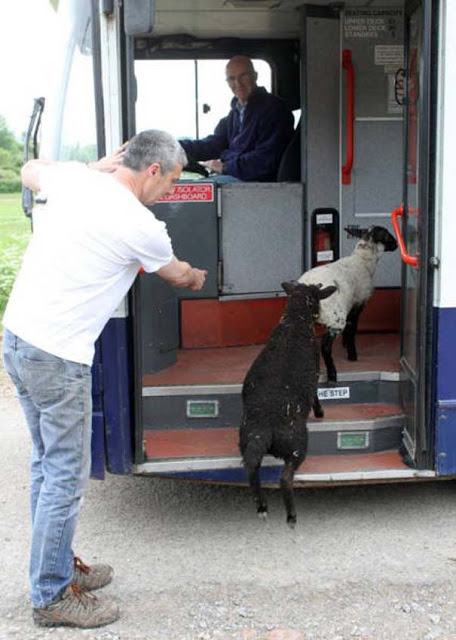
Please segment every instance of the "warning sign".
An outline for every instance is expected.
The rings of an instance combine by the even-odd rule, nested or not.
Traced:
[[[403,66],[404,56],[404,47],[401,45],[375,45],[375,65],[388,65],[395,66],[396,69]]]
[[[158,202],[167,202],[171,203],[184,202],[210,202],[214,201],[214,183],[199,183],[197,184],[179,184],[175,185],[172,193],[161,198]]]

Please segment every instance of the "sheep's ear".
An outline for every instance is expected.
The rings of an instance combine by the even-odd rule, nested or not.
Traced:
[[[373,226],[369,231],[371,238],[374,243],[380,243],[384,245],[386,251],[393,251],[397,249],[397,241],[390,233],[386,228],[379,226]]]
[[[353,237],[359,238],[363,238],[367,232],[368,231],[367,229],[359,228],[351,226],[346,226],[348,227],[344,227],[344,229],[347,233],[349,235]]]
[[[337,292],[337,287],[335,286],[328,286],[318,292],[318,296],[319,300],[322,300],[327,298],[332,295],[336,290]]]
[[[291,295],[296,289],[299,285],[296,281],[290,281],[286,282],[283,282],[281,285],[284,290],[287,294],[287,295]]]

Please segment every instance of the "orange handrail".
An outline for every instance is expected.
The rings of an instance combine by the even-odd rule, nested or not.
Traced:
[[[399,207],[394,209],[391,214],[393,227],[398,243],[401,255],[402,260],[407,264],[414,267],[418,267],[418,258],[415,256],[411,256],[407,253],[407,249],[405,243],[400,227],[398,219],[399,216],[404,216],[404,206],[402,205]],[[414,209],[409,209],[410,213],[418,214],[418,211]]]
[[[342,66],[347,72],[346,97],[347,103],[346,126],[346,161],[342,168],[342,184],[347,185],[351,184],[351,175],[354,159],[354,114],[355,110],[354,103],[354,68],[352,62],[352,51],[344,48],[342,58]]]

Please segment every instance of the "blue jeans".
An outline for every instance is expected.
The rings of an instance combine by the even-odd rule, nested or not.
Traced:
[[[31,599],[34,607],[42,608],[58,597],[72,580],[74,571],[72,545],[81,499],[90,474],[91,417],[92,413],[91,386],[91,370],[89,366],[65,360],[45,352],[24,341],[5,329],[3,337],[3,359],[5,368],[14,383],[31,435],[33,447],[31,461],[31,502],[32,534],[30,567]]]

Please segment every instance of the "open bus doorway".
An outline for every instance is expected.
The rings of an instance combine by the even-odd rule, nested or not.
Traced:
[[[355,244],[342,230],[347,224],[362,227],[379,224],[392,230],[390,211],[402,200],[403,130],[404,4],[375,2],[367,8],[352,5],[339,12],[328,6],[305,5],[300,9],[302,30],[288,45],[299,53],[300,102],[305,118],[301,131],[301,180],[297,182],[213,186],[200,179],[197,183],[205,196],[192,201],[188,181],[181,183],[176,199],[154,206],[154,212],[168,223],[178,253],[210,270],[207,289],[194,297],[168,291],[151,276],[141,277],[136,300],[137,336],[141,335],[141,432],[137,434],[137,471],[236,481],[243,478],[237,445],[237,433],[241,412],[240,394],[244,375],[282,313],[284,301],[279,282],[297,277],[311,265],[312,245],[311,221],[313,210],[337,211],[339,224],[340,256],[350,254]],[[359,362],[348,363],[340,342],[334,349],[340,376],[336,385],[326,383],[323,366],[319,393],[327,412],[324,421],[309,420],[310,441],[309,456],[298,474],[296,482],[349,478],[371,480],[413,476],[416,472],[405,465],[400,452],[406,420],[401,382],[401,327],[402,267],[399,254],[385,255],[375,276],[376,291],[360,319]],[[349,97],[343,58],[348,49],[356,72],[355,94]],[[348,182],[342,173],[347,163],[349,118],[353,117],[353,155]],[[273,482],[279,477],[280,463],[269,459],[263,480]],[[254,48],[252,41],[238,41],[229,56]],[[272,87],[279,85],[281,55],[273,65]],[[269,56],[274,60],[274,44],[269,41]],[[197,42],[192,43],[192,56],[198,56]],[[146,315],[157,302],[157,314]],[[238,279],[240,264],[247,277]]]

